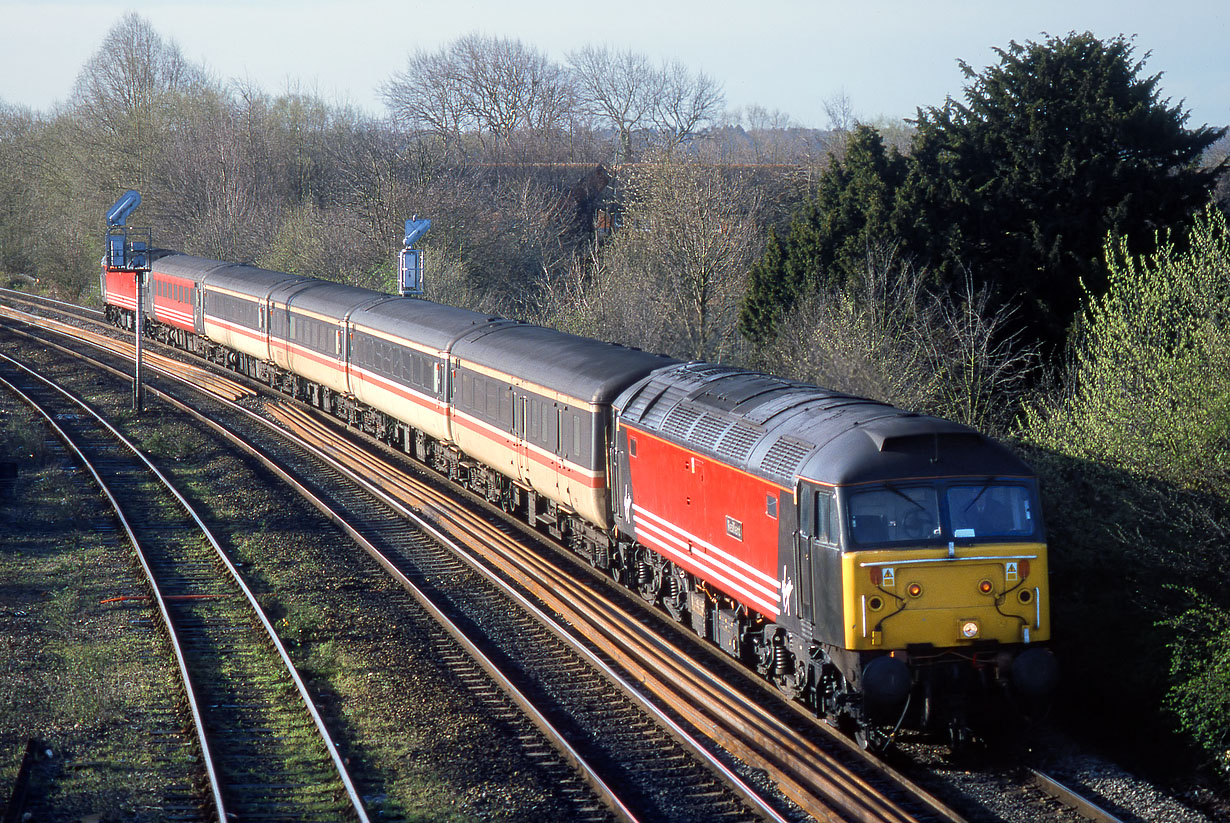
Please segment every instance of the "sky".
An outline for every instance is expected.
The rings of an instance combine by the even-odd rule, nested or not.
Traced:
[[[417,49],[432,51],[471,32],[519,39],[562,63],[567,52],[588,44],[635,49],[658,61],[677,60],[720,81],[730,110],[756,105],[783,112],[803,126],[829,127],[824,103],[845,96],[858,120],[911,118],[917,109],[960,97],[965,83],[957,62],[962,59],[978,71],[997,62],[995,47],[1087,30],[1102,38],[1133,34],[1137,59],[1149,52],[1145,74],[1161,73],[1161,95],[1191,112],[1188,127],[1230,124],[1230,4],[1216,0],[1171,0],[1165,3],[1128,0],[759,0],[737,3],[720,0],[223,0],[211,2],[0,1],[0,101],[46,113],[67,100],[83,63],[103,46],[107,32],[130,10],[139,14],[189,59],[223,81],[242,80],[273,94],[297,88],[380,117],[386,112],[379,90]]]

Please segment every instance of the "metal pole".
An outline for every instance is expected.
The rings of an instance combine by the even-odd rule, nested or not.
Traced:
[[[143,344],[143,298],[144,272],[134,272],[136,302],[135,317],[135,364],[133,394],[133,410],[139,415],[142,411],[142,394],[141,371]]]

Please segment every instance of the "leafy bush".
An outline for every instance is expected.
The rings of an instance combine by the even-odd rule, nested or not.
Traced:
[[[1165,707],[1177,717],[1182,727],[1194,738],[1225,773],[1230,774],[1230,611],[1211,602],[1198,592],[1189,589],[1185,592],[1195,605],[1176,617],[1164,622],[1175,633],[1171,646],[1173,656],[1171,674],[1174,684],[1167,695]]]
[[[1230,321],[1230,244],[1225,217],[1211,208],[1194,224],[1183,246],[1166,242],[1155,255],[1132,260],[1121,247],[1109,249],[1109,288],[1103,297],[1091,300],[1069,372],[1064,397],[1027,409],[1021,436],[1039,450],[1034,461],[1042,476],[1050,511],[1055,632],[1074,694],[1074,714],[1113,730],[1129,712],[1166,703],[1177,729],[1224,763],[1226,743],[1213,730],[1225,729],[1230,687],[1223,639],[1204,633],[1222,624],[1230,598],[1219,582],[1230,553],[1225,535],[1230,534]]]

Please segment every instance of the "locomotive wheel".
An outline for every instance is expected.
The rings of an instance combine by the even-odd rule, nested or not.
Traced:
[[[771,675],[771,679],[779,691],[789,700],[793,700],[799,697],[803,690],[803,686],[799,681],[799,677],[797,671],[792,673],[781,675]]]
[[[665,562],[657,559],[647,552],[639,552],[639,557],[635,568],[636,578],[636,590],[640,597],[648,603],[655,604],[659,601],[659,595],[662,590],[665,577]]]
[[[663,605],[667,611],[676,622],[682,622],[688,613],[688,603],[691,586],[688,574],[672,564],[670,568],[669,584],[667,593],[663,595],[662,600]]]
[[[864,750],[875,753],[884,753],[892,742],[892,737],[881,729],[861,725],[854,731],[854,739],[857,745]]]

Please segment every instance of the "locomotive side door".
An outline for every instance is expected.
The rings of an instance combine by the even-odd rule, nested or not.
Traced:
[[[836,496],[832,488],[804,482],[800,483],[797,492],[799,529],[795,541],[797,611],[800,619],[813,622],[815,639],[838,643],[844,638],[841,569],[840,531]]]

